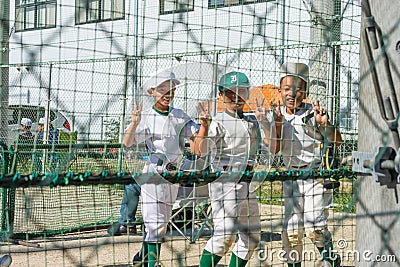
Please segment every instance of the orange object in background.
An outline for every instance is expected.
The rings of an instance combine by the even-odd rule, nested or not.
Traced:
[[[264,85],[251,88],[250,89],[250,93],[249,98],[244,108],[244,112],[251,112],[255,111],[256,107],[256,104],[255,99],[257,99],[259,104],[264,96],[264,106],[269,109],[271,108],[271,102],[275,104],[276,105],[278,105],[278,101],[280,98],[278,90],[279,87],[271,84],[266,84]],[[218,97],[217,104],[217,112],[224,112],[226,108],[224,103]]]

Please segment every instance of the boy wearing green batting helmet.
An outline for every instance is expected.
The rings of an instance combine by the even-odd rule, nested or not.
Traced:
[[[243,171],[252,171],[255,160],[261,141],[261,135],[258,121],[254,115],[244,115],[243,109],[249,97],[250,82],[247,76],[241,72],[234,71],[225,74],[220,78],[218,86],[218,96],[224,103],[227,110],[211,118],[207,110],[200,108],[201,127],[195,140],[195,153],[201,157],[214,152],[215,156],[212,160],[211,167],[214,172],[221,171],[222,175],[219,179],[209,184],[209,191],[211,202],[214,227],[213,235],[207,243],[200,260],[200,267],[206,267],[216,266],[221,257],[226,254],[238,235],[238,239],[232,250],[232,254],[229,266],[245,266],[258,244],[260,236],[260,223],[258,203],[252,183],[240,181]]]

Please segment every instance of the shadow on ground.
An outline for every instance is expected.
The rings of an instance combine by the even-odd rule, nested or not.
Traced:
[[[262,232],[261,235],[261,241],[268,242],[276,241],[280,241],[282,240],[281,235],[280,233],[266,232]]]

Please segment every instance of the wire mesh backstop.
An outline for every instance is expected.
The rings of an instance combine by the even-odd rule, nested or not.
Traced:
[[[301,62],[310,66],[308,86],[309,92],[304,102],[321,101],[331,121],[341,133],[343,139],[335,157],[339,161],[357,150],[358,130],[359,56],[361,17],[361,4],[357,1],[304,1],[296,0],[274,1],[74,1],[2,1],[3,43],[8,43],[2,55],[2,152],[1,156],[2,216],[2,253],[10,253],[17,266],[130,266],[134,254],[140,249],[145,233],[140,205],[134,222],[126,228],[128,234],[117,232],[111,237],[109,227],[114,227],[120,216],[120,207],[124,194],[124,185],[137,182],[143,173],[143,167],[151,156],[150,147],[142,143],[126,148],[123,144],[124,132],[132,120],[133,102],[143,103],[143,110],[151,109],[155,99],[147,93],[146,83],[155,73],[164,70],[172,71],[181,82],[176,88],[173,106],[183,110],[195,123],[200,124],[197,102],[210,102],[211,116],[226,110],[218,94],[219,79],[223,74],[233,71],[244,72],[252,84],[245,108],[245,115],[253,115],[262,98],[268,111],[283,103],[279,93],[281,65],[286,62]],[[280,256],[284,240],[282,233],[285,219],[284,204],[291,201],[284,193],[283,181],[329,179],[341,182],[338,188],[326,190],[333,194],[333,201],[325,209],[330,212],[328,223],[334,246],[339,249],[345,266],[354,266],[357,254],[342,254],[354,251],[356,185],[354,173],[347,167],[337,165],[330,168],[285,168],[281,153],[273,156],[268,146],[260,145],[251,171],[243,170],[241,181],[252,181],[259,184],[255,191],[260,213],[260,241],[248,264],[252,266],[283,266],[284,262]],[[207,193],[194,194],[197,187],[201,190],[224,173],[213,170],[195,170],[191,169],[154,174],[171,182],[185,185],[190,193],[182,192],[172,207],[172,215],[159,260],[163,266],[197,266],[207,241],[214,233],[211,204]],[[311,253],[303,257],[303,266],[320,266],[321,258],[312,240],[305,238],[303,251]],[[21,138],[21,118],[30,118],[32,138]],[[187,140],[181,160],[196,158]],[[38,139],[40,118],[44,119],[43,139]],[[219,264],[229,264],[232,253],[228,251]]]

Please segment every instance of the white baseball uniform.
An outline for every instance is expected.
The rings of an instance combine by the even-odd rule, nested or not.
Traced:
[[[168,164],[172,164],[178,168],[183,158],[183,152],[186,138],[190,138],[194,133],[198,131],[198,127],[183,110],[171,108],[170,112],[163,113],[152,108],[142,112],[141,120],[136,130],[135,137],[136,143],[146,142],[149,155],[143,170],[143,174],[136,181],[141,185],[142,201],[142,214],[146,230],[146,236],[145,241],[151,243],[162,242],[167,229],[167,225],[170,219],[172,206],[176,199],[179,186],[166,181],[157,173],[167,171]]]
[[[209,185],[209,189],[212,208],[212,212],[214,227],[214,234],[208,241],[205,249],[210,252],[217,255],[222,256],[227,252],[235,241],[237,232],[239,237],[232,251],[240,258],[245,260],[249,260],[259,241],[260,227],[259,208],[254,190],[251,184],[246,182],[237,183],[242,175],[233,172],[245,170],[248,165],[254,163],[257,152],[260,146],[261,138],[258,122],[254,116],[246,116],[242,118],[235,117],[235,114],[226,113],[218,113],[212,120],[209,130],[208,137],[209,147],[214,146],[210,149],[215,150],[212,167],[213,171],[223,171],[222,177]]]
[[[332,194],[330,190],[326,190],[323,186],[323,179],[307,179],[294,181],[288,180],[283,183],[283,188],[285,200],[285,217],[282,237],[284,249],[289,253],[294,250],[298,252],[296,254],[292,253],[287,255],[299,255],[299,257],[288,258],[288,262],[297,262],[301,261],[302,249],[303,229],[305,229],[307,235],[317,247],[323,247],[331,239],[331,235],[327,228],[328,211],[327,209],[332,200]],[[294,114],[288,114],[285,106],[281,107],[281,112],[284,117],[282,133],[281,149],[284,163],[288,170],[309,170],[318,168],[322,161],[320,151],[324,138],[320,132],[318,126],[315,121],[313,108],[311,104],[304,104],[304,108],[299,110]]]

